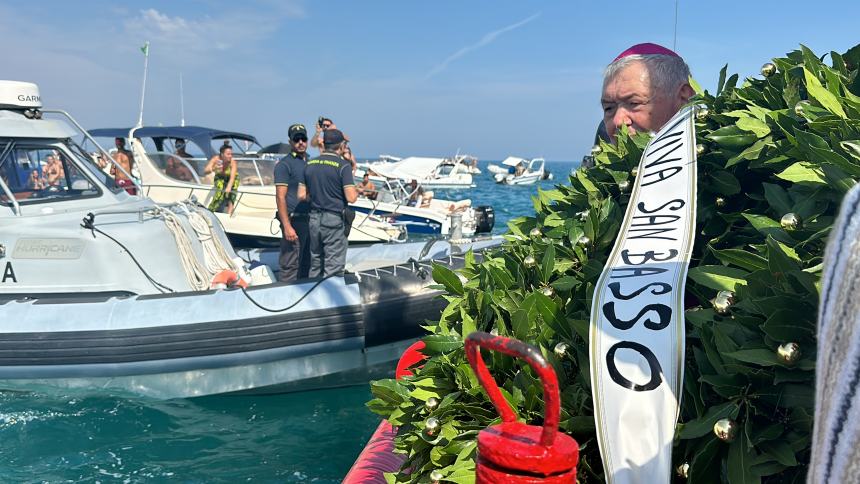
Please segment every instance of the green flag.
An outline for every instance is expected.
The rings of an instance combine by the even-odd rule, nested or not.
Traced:
[[[142,53],[146,56],[148,56],[150,42],[148,40],[140,49]]]

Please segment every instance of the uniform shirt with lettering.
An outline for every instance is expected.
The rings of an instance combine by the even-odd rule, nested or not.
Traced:
[[[310,206],[307,201],[300,201],[298,198],[298,187],[305,167],[307,154],[300,154],[294,151],[281,159],[275,166],[274,171],[274,184],[288,187],[286,200],[287,210],[290,215],[297,214],[305,214],[309,212]]]
[[[347,204],[344,192],[345,187],[354,186],[354,182],[351,163],[332,153],[324,153],[308,161],[303,174],[303,180],[299,181],[306,186],[311,209],[335,212],[341,213]]]

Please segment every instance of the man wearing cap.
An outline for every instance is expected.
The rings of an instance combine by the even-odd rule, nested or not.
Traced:
[[[342,274],[345,267],[347,244],[347,236],[344,229],[344,211],[349,203],[355,202],[357,194],[353,178],[351,163],[342,158],[345,147],[345,139],[343,133],[335,128],[324,131],[322,152],[319,156],[307,162],[304,172],[304,179],[299,182],[299,198],[308,200],[310,204],[309,228],[310,232],[310,277],[323,277]]]
[[[644,43],[635,45],[621,53],[605,70],[601,103],[603,108],[606,133],[611,141],[615,142],[617,130],[626,125],[631,134],[638,132],[656,132],[684,106],[695,93],[689,82],[690,71],[683,59],[674,51],[653,43]]]
[[[289,282],[308,277],[310,264],[309,215],[310,208],[308,202],[299,199],[299,183],[302,177],[307,159],[308,136],[305,126],[301,124],[292,124],[287,131],[291,148],[291,152],[276,164],[274,170],[274,180],[276,188],[277,218],[280,222],[282,235],[279,259],[279,282]]]

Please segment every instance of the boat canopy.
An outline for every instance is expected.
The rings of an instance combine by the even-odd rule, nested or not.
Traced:
[[[189,140],[205,150],[211,150],[210,142],[214,140],[227,139],[234,139],[252,142],[258,145],[260,144],[254,136],[244,133],[221,130],[197,126],[172,126],[168,127],[141,127],[136,129],[132,128],[107,128],[88,130],[89,134],[94,137],[117,137],[128,138],[129,132],[134,129],[134,138],[147,138],[160,139],[169,138]],[[206,156],[213,156],[215,152],[206,152]]]
[[[522,158],[510,156],[503,160],[502,163],[503,165],[510,166],[515,166],[519,165],[523,163],[527,163],[527,160]]]
[[[371,169],[378,174],[387,178],[392,178],[408,180],[414,179],[419,180],[432,177],[439,165],[446,161],[443,158],[415,157],[407,157],[399,161],[391,163],[377,163],[370,166]]]
[[[7,111],[4,110],[0,112],[0,133],[2,133],[4,138],[31,138],[54,139],[65,139],[70,138],[78,134],[77,132],[64,122],[56,119],[29,119],[19,112]]]

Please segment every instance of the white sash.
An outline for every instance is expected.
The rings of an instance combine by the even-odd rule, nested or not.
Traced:
[[[649,484],[670,482],[672,445],[682,392],[684,353],[684,304],[685,282],[694,236],[696,217],[696,179],[697,173],[693,107],[687,107],[674,116],[649,143],[640,161],[637,178],[618,238],[594,292],[590,330],[590,361],[595,424],[607,482],[617,484]]]

